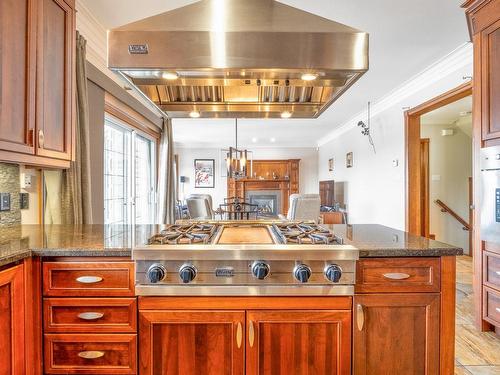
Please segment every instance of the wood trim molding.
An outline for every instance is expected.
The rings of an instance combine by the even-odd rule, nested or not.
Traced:
[[[411,233],[417,235],[424,235],[421,224],[422,220],[422,209],[421,204],[422,196],[420,159],[421,161],[420,142],[420,117],[424,114],[468,96],[472,95],[472,81],[469,81],[432,99],[406,111],[405,116],[406,166],[406,230]]]
[[[147,134],[157,140],[160,138],[160,129],[145,117],[112,95],[105,91],[105,112],[124,122],[134,128]]]

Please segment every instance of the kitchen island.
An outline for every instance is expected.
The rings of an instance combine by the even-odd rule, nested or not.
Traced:
[[[455,255],[461,255],[461,249],[378,225],[327,226],[359,250],[353,296],[187,296],[135,297],[134,264],[130,259],[133,245],[144,242],[159,229],[155,226],[113,227],[95,226],[24,226],[3,230],[0,236],[0,260],[3,270],[0,275],[10,273],[4,284],[17,286],[13,300],[16,314],[26,314],[26,320],[14,319],[9,324],[14,333],[30,335],[29,343],[19,355],[35,366],[25,373],[68,374],[260,374],[399,374],[453,374],[454,348]]]

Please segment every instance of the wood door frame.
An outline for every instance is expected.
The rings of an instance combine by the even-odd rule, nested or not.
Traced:
[[[406,231],[415,235],[423,235],[421,226],[422,220],[422,211],[421,202],[422,198],[421,185],[421,164],[420,141],[421,137],[420,133],[421,127],[420,119],[422,115],[466,97],[472,95],[472,81],[469,81],[428,101],[408,110],[404,112],[405,120],[405,141],[406,163]]]

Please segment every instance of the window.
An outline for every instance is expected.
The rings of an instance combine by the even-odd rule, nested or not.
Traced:
[[[106,115],[105,120],[104,143],[104,218],[105,224],[151,224],[155,222],[155,141],[128,127],[113,117]]]

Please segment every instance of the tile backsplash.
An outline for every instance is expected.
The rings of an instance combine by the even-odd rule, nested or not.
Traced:
[[[21,223],[21,215],[19,194],[21,189],[20,184],[20,167],[17,165],[0,163],[0,193],[10,193],[10,197],[11,207],[10,211],[4,211],[0,212],[0,225],[12,225]]]

